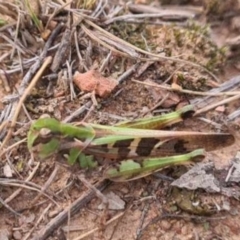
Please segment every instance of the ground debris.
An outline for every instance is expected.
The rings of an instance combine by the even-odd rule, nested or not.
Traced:
[[[111,210],[123,210],[125,207],[125,202],[117,195],[113,192],[110,192],[105,195],[105,196],[107,199],[109,204],[108,207]],[[101,203],[98,207],[98,209],[103,209],[104,207],[103,203],[102,205]]]
[[[236,157],[234,158],[232,166],[229,171],[230,175],[229,173],[229,178],[225,180],[228,182],[234,182],[239,183],[240,181],[240,153],[239,151],[236,155]]]
[[[211,162],[207,163],[201,163],[197,164],[191,169],[187,173],[183,174],[180,178],[171,183],[171,185],[180,188],[185,188],[190,190],[203,189],[209,193],[220,193],[226,196],[231,197],[238,199],[240,198],[240,188],[236,185],[227,185],[226,180],[228,172],[224,169],[220,170],[216,170],[214,164]],[[239,167],[234,161],[233,164],[236,170],[230,176],[227,183],[239,181],[239,171]],[[234,175],[238,175],[237,179]]]
[[[74,75],[73,79],[74,83],[78,86],[78,88],[82,90],[82,91],[89,92],[95,91],[96,94],[101,97],[106,98],[114,90],[118,83],[114,78],[109,77],[107,78],[102,76],[101,73],[96,70],[90,70],[90,71],[83,73],[76,72]]]
[[[195,190],[199,188],[205,189],[206,191],[211,192],[220,192],[220,188],[219,183],[212,174],[213,173],[209,173],[209,171],[213,171],[214,167],[214,163],[200,163],[196,165],[186,173],[184,174],[178,179],[171,183],[172,186],[175,186],[181,188],[186,188],[190,190]]]

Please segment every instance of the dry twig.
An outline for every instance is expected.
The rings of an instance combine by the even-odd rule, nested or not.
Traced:
[[[17,119],[22,106],[26,98],[30,93],[33,87],[34,87],[41,76],[43,72],[50,63],[51,63],[52,59],[51,57],[47,57],[44,63],[29,85],[26,89],[24,93],[17,104],[16,110],[11,122],[10,127],[6,136],[0,147],[0,150],[2,150],[9,140],[12,134],[14,128],[16,124]],[[2,154],[2,152],[0,155],[1,158]]]

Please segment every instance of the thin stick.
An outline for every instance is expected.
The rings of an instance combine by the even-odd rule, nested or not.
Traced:
[[[149,113],[153,111],[157,108],[161,106],[166,100],[169,96],[170,94],[171,93],[167,93],[158,103],[153,106],[150,110],[143,114],[145,115],[142,116],[145,116]]]
[[[23,240],[27,240],[31,235],[41,221],[47,213],[48,211],[52,206],[51,202],[44,210],[36,222],[32,228],[28,233],[23,239]]]
[[[55,229],[56,229],[67,220],[69,212],[70,211],[71,216],[72,216],[78,212],[79,212],[79,208],[80,209],[84,206],[90,201],[92,200],[95,195],[96,192],[94,191],[87,191],[87,192],[82,195],[84,196],[82,196],[72,203],[72,204],[69,208],[65,209],[61,212],[54,218],[43,228],[40,231],[36,236],[31,239],[34,240],[44,240],[48,238],[52,233]],[[102,191],[102,190],[106,188],[108,181],[101,181],[100,183],[99,181],[97,188]]]
[[[19,101],[17,104],[17,108],[16,109],[9,129],[7,135],[4,140],[1,146],[0,147],[0,151],[2,150],[9,140],[12,134],[14,128],[16,124],[17,119],[22,106],[26,98],[30,93],[32,89],[36,84],[40,78],[42,74],[46,68],[52,61],[52,56],[51,58],[50,56],[46,58],[45,61],[39,70],[36,74],[31,82],[24,92]],[[0,157],[2,156],[2,153],[1,152]]]
[[[193,116],[196,116],[203,113],[208,111],[219,106],[230,102],[235,100],[240,99],[240,93],[239,95],[233,96],[223,100],[219,102],[215,103],[211,105],[201,109],[195,112]]]
[[[218,82],[219,82],[219,79],[213,74],[204,67],[196,63],[194,63],[190,61],[180,59],[172,57],[168,57],[157,54],[152,53],[141,49],[119,38],[103,29],[89,20],[88,19],[84,19],[85,22],[94,28],[98,30],[104,34],[111,39],[123,44],[143,54],[146,54],[147,56],[156,57],[154,58],[170,61],[177,62],[190,65],[191,66],[197,67],[204,70],[206,72]],[[143,59],[144,61],[144,57],[139,59]],[[148,60],[153,60],[151,59],[145,59]],[[129,55],[128,57],[130,57]],[[99,42],[99,39],[98,40]]]
[[[141,18],[145,20],[145,18],[161,18],[171,16],[171,15],[175,15],[174,18],[176,15],[180,18],[185,17],[191,18],[195,17],[191,13],[186,16],[186,13],[182,14],[177,11],[173,11],[171,10],[168,12],[166,14],[164,10],[164,12],[156,13],[152,13],[134,14],[128,14],[109,19],[104,22],[104,24],[108,25],[116,21],[124,21],[130,19],[136,19]]]
[[[131,80],[134,82],[139,83],[145,85],[151,86],[163,89],[171,91],[174,91],[184,93],[195,95],[206,96],[226,96],[239,95],[240,93],[240,91],[222,92],[215,93],[207,92],[194,91],[183,89],[176,89],[171,87],[165,86],[160,85],[152,83],[137,81],[139,80]]]
[[[0,197],[0,201],[1,205],[2,205],[7,209],[14,214],[18,216],[21,216],[21,214],[17,212],[12,208]]]
[[[47,194],[46,193],[42,193],[40,189],[39,187],[39,189],[34,186],[34,187],[30,187],[27,185],[15,183],[7,182],[0,182],[0,185],[7,186],[19,187],[34,191],[36,191],[43,194],[45,196],[50,200],[57,206],[59,206],[59,204],[52,198]],[[31,186],[30,183],[28,184]]]
[[[54,17],[56,15],[62,10],[70,4],[72,3],[72,0],[70,1],[66,1],[68,2],[63,4],[62,2],[62,6],[59,8],[54,10],[54,11],[50,16],[48,19],[48,21],[45,27],[45,29],[47,29],[50,23]]]
[[[138,237],[141,233],[141,229],[143,229],[144,220],[145,220],[150,207],[150,202],[148,202],[144,207],[142,211],[139,225],[136,232],[136,236]]]
[[[5,128],[8,123],[8,121],[3,121],[0,126],[0,132]]]
[[[108,203],[108,199],[103,195],[101,191],[100,191],[94,186],[87,181],[83,175],[79,175],[81,176],[78,176],[78,179],[90,190],[94,191],[98,198],[100,198],[103,202],[103,204],[107,205]]]
[[[22,190],[22,188],[19,188],[14,192],[6,199],[5,200],[6,204],[7,203],[11,201],[18,195],[19,195]],[[31,173],[27,178],[26,181],[30,181],[32,179],[39,167],[40,163],[37,163],[37,164]]]
[[[27,140],[27,138],[23,138],[25,139],[22,139],[8,147],[2,151],[1,156],[5,154],[5,153],[19,145]]]
[[[54,40],[63,26],[61,23],[57,25],[57,26],[52,32],[50,36],[45,44],[43,49],[39,57],[34,58],[32,62],[34,62],[32,66],[30,67],[28,71],[23,78],[20,85],[18,90],[18,94],[13,94],[9,96],[5,96],[4,99],[4,101],[11,102],[18,100],[20,94],[21,95],[22,95],[28,85],[30,81],[33,77],[42,64],[47,55],[48,51]],[[12,106],[12,110],[10,114],[8,114],[11,118],[15,110]]]
[[[86,237],[91,235],[95,232],[99,230],[98,226],[97,228],[95,228],[91,230],[86,233],[85,233],[78,237],[73,239],[74,240],[80,240],[85,238]],[[115,216],[113,218],[106,222],[105,226],[109,225],[113,222],[122,217],[125,213],[126,212],[122,212]]]
[[[64,123],[70,122],[76,117],[83,113],[85,111],[92,106],[92,102],[90,101],[89,101],[84,105],[80,107],[80,108],[76,110],[63,120]]]
[[[41,189],[41,193],[40,193],[32,200],[31,205],[33,206],[43,194],[51,184],[53,181],[59,169],[59,165],[55,165],[55,167],[47,181],[45,182]]]
[[[81,27],[84,32],[92,39],[99,43],[111,51],[119,55],[119,56],[130,57],[129,55],[116,49],[108,44],[101,40],[96,36],[95,36],[94,32],[85,27],[85,25],[83,24],[81,24]]]

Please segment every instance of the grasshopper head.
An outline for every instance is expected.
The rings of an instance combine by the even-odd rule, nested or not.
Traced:
[[[57,137],[56,136],[59,131],[59,123],[57,120],[50,118],[41,118],[37,120],[31,125],[31,126],[27,136],[27,144],[30,151],[39,153],[40,158],[45,158],[55,153],[58,148],[60,143]]]

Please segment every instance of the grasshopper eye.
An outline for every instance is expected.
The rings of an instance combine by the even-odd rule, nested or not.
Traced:
[[[51,130],[48,128],[41,128],[39,132],[39,136],[44,138],[48,137],[49,134],[50,136]],[[50,118],[50,115],[48,114],[42,114],[40,117],[40,119]]]
[[[40,137],[45,138],[49,137],[50,134],[51,136],[51,130],[47,128],[42,128],[39,133]]]
[[[50,142],[53,136],[53,135],[50,129],[46,128],[41,128],[43,129],[40,129],[38,134],[35,138],[32,144],[32,148],[33,147],[41,143],[44,144]]]

